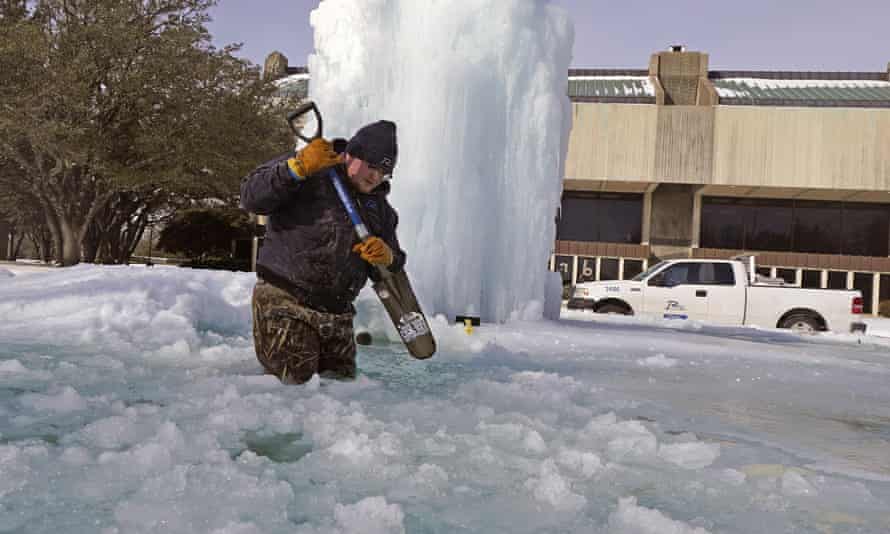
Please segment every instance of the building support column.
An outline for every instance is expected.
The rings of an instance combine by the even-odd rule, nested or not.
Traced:
[[[694,193],[693,200],[692,235],[691,249],[695,249],[700,248],[701,213],[702,209],[702,199],[704,191],[704,187],[699,187]]]
[[[880,306],[880,297],[881,273],[874,273],[873,278],[873,286],[872,309],[872,316],[877,317],[879,316]]]
[[[572,283],[572,287],[573,286],[577,285],[578,263],[578,256],[573,256],[572,273],[571,279]]]
[[[642,220],[642,226],[641,245],[648,246],[650,243],[651,230],[652,212],[652,194],[658,186],[658,183],[648,185],[644,193],[643,199]]]

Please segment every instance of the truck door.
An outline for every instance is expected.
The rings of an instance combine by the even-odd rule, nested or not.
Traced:
[[[649,279],[643,291],[644,313],[648,315],[660,318],[676,320],[707,320],[708,302],[706,287],[699,284],[699,269],[700,263],[692,262],[680,262],[672,265]]]
[[[700,282],[706,285],[709,320],[717,324],[730,325],[741,325],[744,319],[745,299],[747,281],[743,278],[738,280],[732,264],[724,262],[715,262],[713,263],[702,263],[699,273]]]

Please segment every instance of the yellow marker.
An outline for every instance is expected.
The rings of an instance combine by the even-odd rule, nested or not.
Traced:
[[[471,319],[464,319],[465,331],[468,335],[472,334],[473,330],[472,321]]]

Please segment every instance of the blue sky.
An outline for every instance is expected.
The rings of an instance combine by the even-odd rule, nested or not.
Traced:
[[[744,0],[736,2],[693,0],[658,2],[647,0],[596,1],[590,0],[553,0],[568,10],[574,19],[576,32],[573,68],[646,68],[651,53],[676,43],[685,44],[689,49],[709,52],[711,69],[884,71],[890,61],[890,0]],[[305,65],[307,56],[312,50],[312,31],[309,25],[309,14],[319,0],[222,0],[211,13],[214,19],[210,26],[217,44],[244,42],[243,56],[260,64],[269,52],[277,49],[287,55],[291,65]]]

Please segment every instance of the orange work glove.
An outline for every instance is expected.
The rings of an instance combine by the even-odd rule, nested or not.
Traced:
[[[387,267],[392,264],[394,257],[391,249],[380,237],[372,236],[365,241],[357,244],[353,247],[353,251],[359,253],[364,260],[374,265],[381,265]]]
[[[299,179],[303,179],[322,170],[333,166],[341,162],[341,157],[335,152],[331,143],[321,137],[313,140],[293,157],[287,160],[288,168],[295,178]]]

